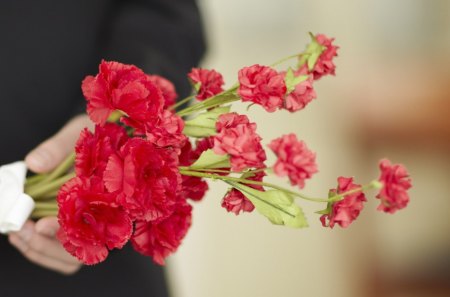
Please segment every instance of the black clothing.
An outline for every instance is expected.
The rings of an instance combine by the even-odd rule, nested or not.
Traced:
[[[187,95],[188,87],[186,73],[197,64],[204,50],[204,42],[198,10],[193,0],[57,0],[0,0],[0,7],[0,165],[22,159],[26,153],[54,133],[78,111],[85,107],[80,88],[82,79],[89,74],[95,74],[100,60],[116,60],[124,63],[137,65],[148,73],[155,73],[165,76],[176,84],[178,92],[181,96]],[[0,296],[123,296],[167,296],[162,269],[153,265],[151,259],[142,257],[128,247],[125,251],[112,252],[106,262],[92,267],[84,267],[75,276],[63,276],[30,263],[8,244],[6,236],[0,236]]]

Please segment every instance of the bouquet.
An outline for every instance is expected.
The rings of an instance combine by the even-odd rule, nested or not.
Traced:
[[[22,202],[1,209],[0,225],[14,217],[12,209],[22,208],[33,217],[58,216],[60,227],[57,236],[67,251],[86,264],[94,264],[104,261],[111,250],[121,248],[130,241],[135,250],[162,265],[168,255],[176,251],[191,225],[192,202],[200,201],[208,189],[207,179],[225,182],[229,187],[220,204],[226,211],[238,214],[255,210],[274,224],[297,228],[309,226],[299,202],[303,200],[320,204],[317,213],[323,226],[333,228],[337,225],[345,229],[358,217],[366,201],[366,191],[379,190],[375,196],[380,202],[378,209],[391,214],[407,206],[409,199],[407,191],[412,184],[404,166],[384,159],[379,162],[380,177],[364,185],[356,183],[352,177],[338,177],[336,188],[331,189],[324,198],[310,197],[293,188],[303,189],[306,182],[318,172],[315,153],[294,134],[286,134],[269,142],[267,146],[277,157],[275,164],[266,164],[266,151],[257,130],[257,125],[245,115],[231,111],[232,103],[241,102],[259,106],[269,112],[296,112],[305,108],[317,96],[313,85],[323,77],[336,74],[334,60],[338,49],[333,39],[321,34],[311,36],[311,41],[303,52],[283,59],[270,66],[254,65],[239,70],[237,83],[225,90],[222,75],[214,70],[195,68],[187,75],[194,89],[193,95],[176,103],[177,94],[172,83],[163,77],[146,74],[136,66],[106,61],[101,61],[98,74],[86,77],[82,83],[82,91],[87,101],[87,113],[96,126],[94,132],[87,129],[82,131],[72,154],[52,172],[29,177],[24,184],[25,169],[20,162],[0,168],[1,186],[9,191],[8,197]],[[267,173],[289,179],[292,189],[263,181]],[[12,224],[5,224],[0,231],[5,232],[19,228],[26,217]],[[296,64],[281,71],[275,68],[292,60]],[[195,99],[194,103],[183,108],[179,107]]]

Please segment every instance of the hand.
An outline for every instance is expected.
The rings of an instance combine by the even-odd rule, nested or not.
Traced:
[[[25,161],[28,168],[32,171],[38,173],[44,173],[52,170],[66,158],[74,149],[75,144],[79,136],[82,129],[86,127],[93,128],[93,124],[89,119],[87,115],[82,115],[75,117],[71,120],[58,132],[56,134],[39,145],[25,157]]]
[[[53,217],[43,218],[37,222],[28,221],[20,231],[9,235],[9,241],[15,247],[30,261],[43,267],[65,274],[72,274],[79,270],[82,264],[74,257],[67,253],[55,236],[59,226],[57,219]],[[57,166],[72,151],[81,131],[85,127],[93,127],[86,114],[76,117],[71,120],[58,132],[52,137],[45,141],[28,154],[25,159],[28,168],[33,171],[39,173],[48,172]]]
[[[59,229],[59,225],[56,217],[46,217],[35,223],[28,220],[20,231],[9,234],[9,242],[15,247],[30,261],[41,266],[63,274],[69,275],[74,273],[80,269],[83,264],[66,251],[56,237],[56,233]]]

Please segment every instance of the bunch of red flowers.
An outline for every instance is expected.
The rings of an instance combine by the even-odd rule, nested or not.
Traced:
[[[330,190],[328,198],[318,199],[263,181],[270,170],[280,177],[288,177],[292,185],[303,189],[306,181],[318,172],[315,153],[293,134],[287,134],[270,142],[268,146],[278,158],[273,166],[266,166],[266,153],[256,126],[246,115],[231,112],[229,103],[240,101],[260,105],[268,112],[284,109],[293,112],[303,109],[317,96],[312,84],[323,76],[335,74],[334,60],[338,47],[333,44],[334,40],[320,34],[314,37],[304,52],[289,58],[298,58],[297,66],[280,72],[272,66],[255,65],[241,69],[238,74],[238,83],[225,91],[222,75],[214,70],[195,68],[187,75],[195,90],[194,95],[174,104],[177,97],[174,86],[167,80],[159,76],[146,74],[135,66],[103,61],[96,76],[89,76],[82,82],[82,90],[87,102],[87,113],[96,125],[94,131],[83,130],[75,147],[76,155],[74,160],[75,176],[69,174],[70,179],[59,177],[65,183],[59,191],[57,198],[60,229],[58,237],[68,251],[86,264],[94,264],[105,260],[110,250],[122,248],[129,241],[138,252],[151,257],[157,264],[164,264],[164,259],[177,249],[191,225],[192,209],[189,200],[200,201],[209,187],[205,179],[221,180],[231,186],[221,203],[227,211],[237,214],[257,210],[275,224],[297,227],[308,226],[300,206],[296,204],[294,198],[298,198],[327,204],[326,209],[320,211],[322,224],[333,228],[335,224],[346,227],[358,217],[366,200],[364,192],[374,188],[381,189],[377,197],[381,202],[379,210],[392,213],[406,206],[409,200],[407,191],[411,186],[406,169],[401,165],[393,165],[387,160],[380,161],[381,175],[379,179],[363,186],[354,183],[352,178],[338,177],[338,189]],[[198,102],[176,112],[177,107],[193,98]],[[192,116],[188,121],[181,118],[188,115]]]

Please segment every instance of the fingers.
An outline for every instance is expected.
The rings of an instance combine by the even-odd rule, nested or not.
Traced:
[[[44,235],[48,237],[55,237],[59,227],[58,219],[55,217],[45,217],[36,222],[35,227],[36,232],[42,235]]]
[[[48,172],[53,169],[64,160],[64,159],[69,153],[73,151],[75,143],[79,136],[80,131],[85,127],[91,127],[92,125],[89,119],[85,114],[74,118],[70,121],[58,132],[53,136],[42,143],[33,150],[26,156],[25,161],[29,169],[35,172],[40,173]]]
[[[55,236],[57,228],[57,223],[56,218],[47,218],[41,223],[40,221],[35,224],[29,220],[20,231],[9,235],[9,242],[15,247],[30,261],[41,266],[64,274],[72,274],[79,270],[81,263],[76,259],[66,252]],[[42,230],[45,234],[39,233],[36,229],[37,225]],[[54,234],[51,236],[47,235]]]

